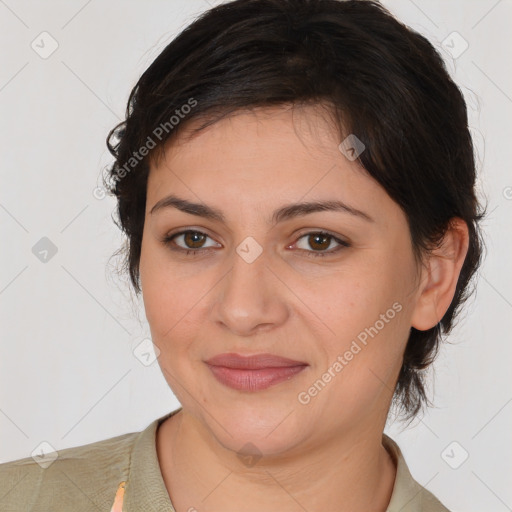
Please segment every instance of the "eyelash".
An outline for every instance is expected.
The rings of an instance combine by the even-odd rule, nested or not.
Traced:
[[[340,244],[336,249],[328,251],[321,252],[305,250],[306,249],[299,249],[307,254],[308,257],[324,257],[337,253],[342,249],[350,247],[349,243],[336,237],[330,233],[323,231],[312,231],[302,234],[297,240],[297,241],[307,236],[316,235],[326,236]],[[201,249],[185,249],[181,247],[174,247],[171,245],[174,238],[184,234],[193,233],[204,235],[210,238],[208,234],[195,230],[186,230],[166,236],[162,239],[162,243],[167,246],[173,251],[184,252],[186,256],[198,254],[198,253],[207,251],[211,248]]]

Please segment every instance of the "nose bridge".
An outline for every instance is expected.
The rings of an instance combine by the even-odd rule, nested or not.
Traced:
[[[275,277],[268,267],[271,266],[271,256],[253,237],[247,237],[236,247],[232,257],[232,265],[221,286],[216,310],[217,320],[221,322],[231,330],[243,334],[248,334],[263,324],[272,324],[280,322],[284,308],[277,290],[278,284]]]
[[[248,237],[237,246],[233,255],[231,272],[227,275],[226,285],[224,291],[224,301],[235,300],[242,308],[245,303],[248,306],[252,303],[251,309],[258,303],[265,299],[269,270],[266,268],[269,263],[269,255],[257,241],[253,237]]]

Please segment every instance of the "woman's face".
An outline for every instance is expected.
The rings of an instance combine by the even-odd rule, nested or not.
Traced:
[[[379,184],[341,151],[336,130],[321,117],[321,111],[311,106],[293,111],[283,108],[260,109],[237,114],[214,124],[186,142],[181,136],[166,151],[165,158],[151,166],[147,189],[147,202],[140,266],[141,283],[146,314],[164,376],[189,417],[224,446],[237,451],[249,441],[265,454],[301,449],[337,436],[383,429],[418,296],[417,273],[406,216]],[[215,356],[234,353],[243,356],[271,353],[303,364],[274,370],[263,361],[259,370],[213,367],[206,362]],[[159,203],[171,195],[203,207],[195,213]],[[340,202],[347,206],[335,209],[297,208],[300,203]],[[163,239],[178,234],[166,244]]]

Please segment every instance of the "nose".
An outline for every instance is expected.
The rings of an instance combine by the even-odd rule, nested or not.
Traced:
[[[232,266],[216,288],[215,305],[213,312],[215,321],[236,335],[246,337],[273,329],[283,324],[289,314],[286,299],[286,287],[278,277],[277,265],[272,265],[271,259],[264,250],[252,261],[244,256],[243,252],[234,252],[232,260]]]

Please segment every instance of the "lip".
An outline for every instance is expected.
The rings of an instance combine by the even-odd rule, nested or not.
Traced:
[[[289,380],[309,366],[307,363],[277,356],[272,354],[259,354],[247,356],[242,356],[235,353],[225,353],[213,357],[205,361],[212,373],[219,382],[233,389],[244,391],[260,391],[282,382]]]
[[[298,366],[302,366],[307,365],[307,363],[286,358],[267,353],[244,356],[236,353],[223,353],[215,356],[207,360],[206,363],[213,366],[220,366],[235,369],[239,369],[256,370],[266,368],[278,368]]]

